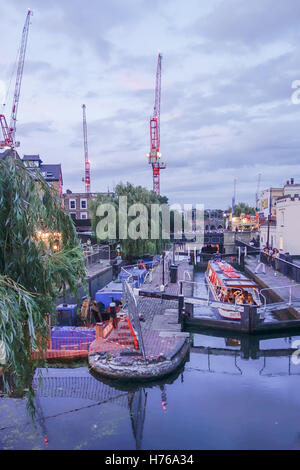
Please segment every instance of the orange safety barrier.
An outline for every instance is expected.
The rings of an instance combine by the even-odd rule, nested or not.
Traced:
[[[49,328],[49,335],[47,342],[47,346],[44,350],[42,347],[42,341],[40,341],[41,346],[36,348],[32,353],[32,358],[37,359],[43,357],[47,359],[74,359],[78,357],[87,358],[90,351],[107,352],[126,348],[135,349],[139,349],[139,343],[129,317],[124,315],[115,319],[115,326],[112,319],[89,327],[69,327],[58,326]]]
[[[108,322],[98,323],[96,325],[96,338],[107,338],[108,336],[111,332],[113,328],[113,322],[111,318]]]
[[[139,345],[137,337],[133,329],[132,324],[129,318],[130,317],[126,317],[127,322],[129,326],[131,332],[134,340],[134,343],[135,349],[139,349]]]

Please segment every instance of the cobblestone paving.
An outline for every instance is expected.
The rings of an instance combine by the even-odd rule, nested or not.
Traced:
[[[137,360],[141,359],[141,353],[135,350],[133,346],[128,346],[115,342],[109,338],[105,340],[102,338],[97,338],[91,345],[89,353],[95,355],[99,354],[97,361],[106,363],[109,362],[123,366],[130,366],[135,364]],[[155,331],[146,331],[143,336],[143,339],[145,351],[145,355],[148,361],[153,362],[157,362],[161,356],[168,357],[173,350],[179,348],[183,345],[185,338],[179,337],[160,337],[159,332]],[[124,356],[124,350],[132,352],[129,357],[126,353]]]
[[[258,278],[266,285],[270,288],[279,296],[285,301],[289,302],[290,290],[288,286],[292,286],[291,293],[291,300],[295,302],[299,302],[300,298],[300,285],[286,276],[279,272],[274,270],[271,266],[265,266],[265,274],[260,271],[259,273],[255,273],[258,263],[258,258],[248,257],[245,261],[246,267]],[[294,309],[300,314],[300,308],[294,305]]]
[[[152,321],[155,315],[163,315],[165,310],[169,308],[178,308],[178,302],[171,300],[164,300],[146,297],[140,297],[138,302],[140,315],[141,313],[145,321],[141,323],[143,330],[151,330]],[[158,288],[162,281],[162,265],[160,264],[153,272],[152,282],[142,287],[145,290],[149,291],[153,290],[158,291]],[[178,266],[178,280],[187,279],[193,280],[193,267],[186,261],[181,261]],[[165,293],[178,295],[180,287],[179,283],[169,283],[165,287]],[[168,279],[165,272],[165,279],[168,280]],[[185,274],[187,271],[189,275]]]
[[[141,321],[142,330],[151,330],[152,321],[155,315],[163,315],[165,310],[168,308],[178,308],[178,302],[176,301],[164,300],[152,298],[142,297],[139,300],[139,312],[143,317],[145,321]]]

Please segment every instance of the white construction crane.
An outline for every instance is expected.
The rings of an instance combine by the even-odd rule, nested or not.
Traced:
[[[13,100],[12,110],[10,120],[10,125],[8,126],[6,118],[4,114],[0,114],[0,123],[4,140],[0,142],[0,148],[10,147],[12,149],[19,146],[21,144],[15,141],[15,137],[17,117],[17,113],[20,95],[21,85],[23,74],[28,35],[30,22],[30,18],[32,14],[32,12],[29,8],[27,14],[22,34],[21,45],[19,55],[17,72],[15,88]]]
[[[256,195],[256,202],[255,200],[256,205],[256,207],[255,205],[257,212],[260,209],[259,204],[260,196],[259,192],[260,194],[260,187],[261,177],[261,173],[259,173],[258,176],[257,186]]]

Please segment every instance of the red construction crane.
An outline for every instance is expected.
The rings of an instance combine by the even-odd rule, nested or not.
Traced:
[[[4,114],[0,114],[0,123],[4,140],[0,142],[0,148],[8,147],[12,148],[17,147],[21,144],[15,141],[15,137],[17,117],[17,113],[19,101],[21,85],[22,80],[25,57],[30,21],[30,16],[33,14],[29,8],[28,10],[25,23],[23,30],[18,62],[15,89],[13,100],[12,109],[9,128]]]
[[[150,151],[148,154],[148,162],[152,165],[153,173],[153,191],[160,195],[160,170],[166,168],[166,164],[160,161],[161,154],[160,151],[160,113],[161,91],[161,63],[162,57],[160,53],[158,55],[158,60],[156,76],[155,101],[153,117],[150,118]]]
[[[83,128],[84,146],[85,166],[85,179],[84,177],[85,185],[85,191],[86,193],[90,193],[90,163],[88,155],[88,150],[87,133],[86,112],[86,105],[84,104],[82,105],[83,111]]]

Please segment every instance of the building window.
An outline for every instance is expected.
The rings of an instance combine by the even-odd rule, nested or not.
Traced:
[[[282,210],[281,215],[281,225],[283,228],[284,224],[284,213]]]
[[[283,250],[283,237],[281,236],[280,235],[279,246],[280,244],[279,249],[282,250]]]
[[[73,218],[71,219],[76,219],[76,213],[72,213],[74,212],[70,213],[70,216]]]
[[[76,209],[76,200],[74,199],[70,199],[69,202],[69,209]]]
[[[82,199],[80,200],[81,208],[82,209],[87,209],[87,201],[86,199]]]
[[[87,219],[87,214],[88,213],[85,212],[81,213],[81,219]]]

